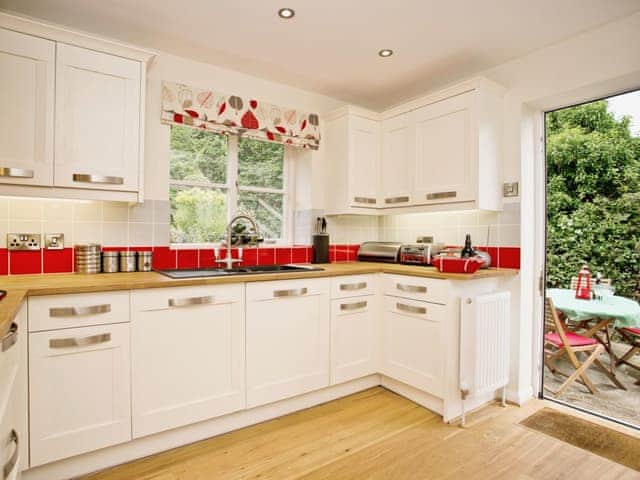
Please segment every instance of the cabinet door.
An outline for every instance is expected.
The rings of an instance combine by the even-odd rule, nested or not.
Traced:
[[[382,370],[384,374],[438,397],[443,397],[443,375],[444,357],[442,331],[442,324],[445,310],[444,306],[384,295]]]
[[[378,311],[377,296],[363,296],[331,301],[331,384],[337,384],[378,372],[376,350]]]
[[[306,281],[263,282],[247,285],[246,339],[247,345],[247,406],[252,407],[280,400],[329,386],[329,345],[330,329],[328,283],[318,279]]]
[[[358,116],[351,116],[349,121],[349,201],[353,207],[377,208],[379,185],[379,178],[378,173],[380,165],[380,128],[378,122]]]
[[[407,113],[384,121],[382,125],[382,165],[381,192],[380,207],[398,207],[407,205],[411,203],[415,166],[414,139],[414,129],[410,119],[411,114]]]
[[[244,312],[242,284],[220,287],[186,287],[132,292],[132,349],[133,433],[134,438],[223,415],[245,407],[244,346]]]
[[[419,204],[448,203],[474,200],[475,194],[474,181],[476,177],[471,148],[472,143],[471,120],[472,93],[467,93],[426,106],[414,112],[416,133],[415,143],[416,153],[416,162],[414,192],[414,202]]]
[[[138,191],[140,133],[141,91],[141,62],[59,43],[57,56],[56,86],[55,182],[55,186],[127,191]]]
[[[129,324],[118,324],[67,329],[29,334],[30,440],[31,467],[131,440]]]
[[[3,111],[0,117],[0,182],[30,185],[53,185],[53,137],[55,49],[55,42],[6,30],[0,29],[0,101]]]
[[[27,410],[28,406],[27,391],[27,306],[22,304],[7,333],[3,332],[0,338],[0,384],[2,388],[0,392],[0,472],[5,472],[6,477],[0,478],[15,479],[19,477],[19,472],[28,467],[28,433]]]

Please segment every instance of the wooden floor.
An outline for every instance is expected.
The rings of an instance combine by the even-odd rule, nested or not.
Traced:
[[[547,403],[534,399],[523,407],[490,405],[470,416],[465,429],[443,423],[440,417],[398,395],[378,387],[351,396],[267,422],[196,443],[88,476],[87,480],[126,480],[301,479],[378,479],[391,480],[414,479],[596,479],[639,479],[640,473],[516,424]]]

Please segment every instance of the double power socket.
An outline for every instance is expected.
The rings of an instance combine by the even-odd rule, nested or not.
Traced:
[[[42,234],[26,233],[9,233],[7,236],[7,248],[11,251],[27,251],[40,250],[42,247]],[[49,234],[47,233],[44,235],[45,239],[45,244],[44,248],[48,250],[62,250],[64,247],[64,234],[60,233]]]

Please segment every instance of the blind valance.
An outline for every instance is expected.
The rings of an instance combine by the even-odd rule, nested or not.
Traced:
[[[161,121],[165,124],[180,124],[212,131],[218,133],[238,135],[257,139],[317,150],[320,142],[319,118],[317,114],[303,112],[293,109],[285,108],[253,99],[230,95],[172,82],[162,82],[162,104]]]

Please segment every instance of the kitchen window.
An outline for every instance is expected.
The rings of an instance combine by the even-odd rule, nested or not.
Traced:
[[[290,206],[292,202],[289,183],[291,165],[289,148],[281,144],[266,142],[234,136],[229,136],[192,128],[172,125],[170,140],[170,164],[171,244],[217,244],[223,239],[227,223],[236,213],[247,213],[256,219],[262,236],[267,243],[290,243],[289,233],[291,229]]]

